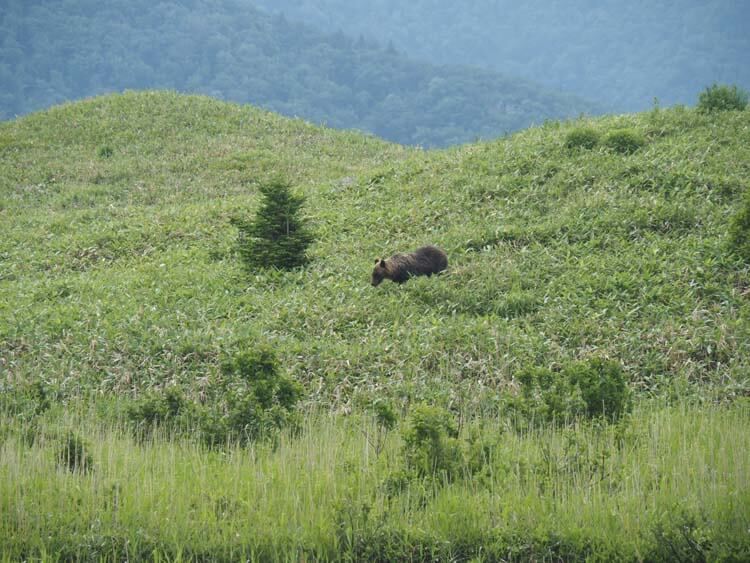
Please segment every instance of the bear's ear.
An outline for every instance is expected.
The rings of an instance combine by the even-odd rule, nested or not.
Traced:
[[[379,262],[380,267],[386,268],[386,263],[384,259],[380,259],[380,264]]]
[[[380,258],[376,258],[375,263],[376,264],[378,264],[381,260]]]

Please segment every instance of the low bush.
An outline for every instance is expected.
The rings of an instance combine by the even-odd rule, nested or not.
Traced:
[[[589,127],[579,127],[569,132],[565,138],[565,146],[569,149],[593,149],[599,144],[600,136],[597,131]]]
[[[515,395],[506,397],[506,410],[511,416],[513,424],[519,429],[530,427],[538,427],[547,423],[566,424],[580,417],[585,410],[585,403],[579,390],[566,378],[548,368],[542,367],[526,367],[514,376],[520,385],[519,393]]]
[[[585,404],[585,415],[590,418],[599,417],[614,421],[618,420],[630,408],[630,396],[624,371],[620,364],[600,358],[594,358],[585,362],[577,362],[566,367],[563,371],[563,378],[569,381],[572,387],[579,392]]]
[[[301,395],[301,387],[296,383],[279,373],[280,369],[277,359],[270,350],[262,348],[239,353],[225,361],[222,367],[223,377],[217,386],[219,393],[214,396],[211,406],[201,412],[200,425],[205,442],[213,446],[221,445],[233,440],[244,444],[257,439],[273,437],[277,431],[286,428],[296,429],[300,426],[295,407]]]
[[[183,392],[178,387],[171,387],[158,391],[153,391],[127,407],[127,416],[139,438],[150,436],[156,428],[161,428],[171,433],[176,433],[181,426],[190,424],[190,411],[194,405],[185,397]]]
[[[48,410],[52,403],[51,391],[45,383],[40,380],[32,383],[5,387],[0,385],[0,413],[3,413],[14,416],[14,418],[31,419],[42,414]]]
[[[389,495],[394,495],[406,489],[407,485],[412,486],[412,492],[426,486],[425,494],[434,487],[463,478],[482,478],[487,476],[493,455],[497,448],[501,434],[496,428],[487,429],[483,427],[475,426],[460,436],[453,413],[441,407],[423,404],[415,407],[405,422],[402,432],[404,465],[396,471],[390,474],[384,485]]]
[[[709,113],[723,111],[737,110],[741,111],[745,109],[748,103],[748,93],[735,85],[731,86],[725,85],[714,84],[699,94],[697,109],[702,113]]]
[[[449,481],[458,476],[463,461],[456,425],[451,413],[439,407],[426,405],[419,405],[413,409],[402,432],[403,442],[403,450],[407,469],[414,471],[419,477],[437,477]]]
[[[206,391],[205,402],[200,403],[189,398],[179,388],[173,387],[150,393],[132,405],[127,411],[130,422],[139,437],[149,436],[157,426],[173,434],[197,431],[205,444],[211,447],[218,447],[233,442],[243,444],[260,439],[272,438],[283,428],[298,428],[299,422],[295,408],[301,394],[299,385],[279,373],[278,361],[270,350],[263,349],[240,352],[226,360],[222,367],[222,375]]]
[[[633,129],[625,128],[611,131],[605,138],[604,142],[605,146],[614,151],[621,154],[630,154],[634,153],[645,145],[646,141],[645,137]]]
[[[16,432],[24,443],[30,446],[37,442],[42,436],[39,423],[41,418],[51,407],[56,397],[52,389],[40,380],[29,384],[5,385],[0,384],[0,417],[6,416],[21,424],[12,425],[0,424],[0,441],[5,437]]]
[[[549,423],[566,425],[582,418],[599,418],[611,421],[619,420],[630,408],[630,394],[624,371],[618,363],[597,358],[586,361],[570,363],[558,371],[543,367],[528,367],[520,371],[516,376],[520,388],[518,393],[505,399],[505,407],[515,425],[521,428],[536,427]]]
[[[371,404],[371,409],[374,415],[375,429],[374,433],[367,433],[366,437],[369,443],[374,449],[376,456],[379,456],[385,446],[386,439],[390,431],[394,429],[398,422],[397,416],[392,405],[389,401],[381,399],[377,399]]]

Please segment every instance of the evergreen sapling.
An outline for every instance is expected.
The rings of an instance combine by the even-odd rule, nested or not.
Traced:
[[[304,197],[292,193],[290,185],[282,181],[275,181],[260,187],[263,198],[253,221],[234,219],[233,223],[239,228],[239,250],[242,261],[249,270],[272,268],[290,270],[304,265],[309,261],[305,251],[314,240],[313,236],[300,212],[304,202]]]

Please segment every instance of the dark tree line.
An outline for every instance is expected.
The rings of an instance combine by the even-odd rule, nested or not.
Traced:
[[[522,77],[605,104],[617,111],[643,110],[651,106],[655,97],[664,105],[695,103],[698,92],[714,82],[736,84],[750,90],[750,66],[746,61],[750,46],[750,3],[745,0],[685,0],[669,1],[630,0],[474,0],[467,2],[434,0],[256,0],[257,4],[270,12],[283,10],[289,18],[330,30],[342,29],[388,42],[420,59],[438,64],[471,64]]]
[[[489,71],[457,66],[438,66],[412,61],[385,43],[340,33],[323,34],[281,15],[266,15],[243,0],[108,0],[5,0],[0,16],[0,117],[6,119],[68,100],[128,89],[168,89],[206,94],[227,100],[256,104],[281,113],[340,128],[358,128],[401,143],[441,146],[497,136],[548,119],[595,111],[595,107],[576,98],[551,93],[535,85]]]

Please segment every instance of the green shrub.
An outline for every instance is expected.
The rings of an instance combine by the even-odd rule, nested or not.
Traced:
[[[729,248],[747,263],[750,263],[750,190],[747,190],[744,195],[739,209],[731,219],[729,227]]]
[[[675,505],[672,509],[659,515],[651,531],[653,535],[650,545],[647,559],[651,561],[709,561],[722,559],[712,557],[711,550],[716,547],[713,536],[715,532],[704,517],[683,506]],[[726,561],[739,560],[735,557],[727,557]]]
[[[212,407],[203,411],[200,423],[205,441],[210,445],[215,446],[224,444],[231,440],[245,443],[258,439],[271,437],[279,430],[286,427],[295,429],[300,425],[295,408],[302,393],[298,384],[280,374],[278,361],[270,349],[260,349],[241,352],[224,362],[222,369],[224,379],[218,387],[220,392],[214,401]]]
[[[594,358],[585,362],[577,362],[566,367],[563,372],[563,377],[568,380],[573,387],[578,389],[586,406],[585,414],[591,418],[600,417],[615,421],[629,408],[629,390],[627,386],[625,372],[617,362],[605,360],[600,358]]]
[[[24,443],[30,446],[34,445],[40,437],[44,435],[39,423],[43,414],[50,409],[55,398],[50,388],[41,379],[29,384],[7,385],[0,384],[0,416],[7,416],[21,424],[7,425],[0,424],[0,441],[12,434],[16,433]]]
[[[457,476],[462,464],[462,455],[456,426],[452,415],[447,411],[439,407],[424,405],[419,405],[413,409],[402,432],[404,453],[407,468],[415,472],[419,477],[441,477],[447,480],[452,480]]]
[[[114,153],[114,151],[110,146],[106,145],[99,148],[98,155],[99,157],[105,159],[112,157]]]
[[[84,473],[90,471],[93,467],[93,461],[92,457],[88,451],[88,444],[72,431],[69,431],[62,440],[62,445],[58,448],[57,457],[58,465],[67,469],[72,472],[80,472]]]
[[[26,420],[32,419],[46,412],[51,406],[50,390],[46,384],[40,380],[38,380],[32,383],[5,387],[0,385],[0,413],[11,415],[15,418],[20,418]]]
[[[250,270],[273,268],[288,270],[304,265],[308,262],[306,251],[314,238],[300,212],[305,200],[302,196],[292,194],[290,184],[280,181],[275,181],[260,187],[263,199],[253,221],[236,218],[232,220],[239,230],[238,240],[240,256],[245,266]]]
[[[130,407],[127,412],[131,425],[139,437],[148,436],[157,426],[175,434],[197,431],[206,445],[213,447],[223,446],[232,441],[243,444],[260,439],[271,438],[282,428],[298,428],[299,422],[295,408],[301,394],[299,385],[279,373],[278,361],[270,350],[262,348],[239,353],[226,360],[222,366],[222,376],[206,389],[205,402],[199,403],[186,397],[182,391],[175,387],[149,393]]]
[[[371,406],[374,416],[376,429],[372,436],[369,432],[366,436],[368,441],[375,451],[376,456],[379,456],[385,445],[386,438],[388,434],[397,424],[397,416],[390,402],[382,399],[376,399]]]
[[[630,397],[624,372],[621,366],[615,362],[595,358],[587,361],[570,363],[557,372],[545,367],[526,367],[515,376],[520,385],[520,392],[516,395],[505,399],[506,410],[512,415],[516,427],[523,428],[538,426],[550,423],[567,424],[582,418],[602,418],[613,421],[618,420],[630,407]]]
[[[516,374],[516,378],[520,385],[520,391],[517,395],[507,398],[507,410],[513,417],[513,421],[517,428],[533,427],[551,423],[563,424],[571,422],[581,416],[585,411],[585,403],[579,390],[566,378],[548,368],[542,367],[526,367]]]
[[[592,128],[588,127],[581,127],[574,129],[567,134],[565,140],[565,146],[569,149],[593,149],[599,144],[600,136],[598,132]]]
[[[381,399],[376,399],[373,404],[373,409],[378,427],[386,431],[392,430],[397,425],[397,417],[392,405],[388,402]]]
[[[604,143],[607,147],[621,154],[631,154],[643,147],[646,143],[645,137],[632,129],[624,128],[611,131],[605,138]]]
[[[171,432],[177,432],[181,423],[190,424],[190,411],[193,406],[178,387],[170,387],[163,390],[150,392],[127,408],[126,414],[138,436],[142,438],[151,434],[157,427],[165,429]]]
[[[719,111],[740,110],[744,110],[748,103],[748,93],[735,85],[731,86],[725,85],[714,84],[699,94],[699,98],[697,108],[700,113],[710,113]]]

